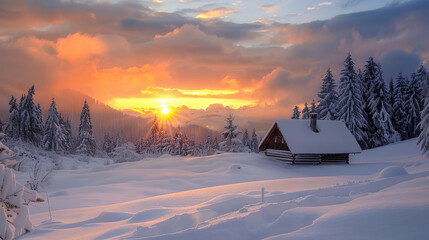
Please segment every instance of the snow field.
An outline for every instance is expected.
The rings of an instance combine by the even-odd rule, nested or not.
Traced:
[[[49,221],[46,205],[40,204],[30,206],[31,218],[37,228],[20,239],[226,239],[424,239],[429,235],[429,201],[429,163],[419,153],[414,140],[411,140],[364,152],[360,155],[353,156],[349,165],[293,166],[257,154],[223,154],[207,157],[186,158],[165,156],[157,159],[146,159],[136,162],[94,167],[87,169],[55,171],[47,190],[53,210],[53,221]],[[265,201],[261,202],[261,186],[266,188]]]

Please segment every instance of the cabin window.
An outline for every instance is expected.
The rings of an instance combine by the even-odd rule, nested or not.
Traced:
[[[282,136],[275,136],[274,140],[276,144],[279,143],[283,143],[283,139]]]

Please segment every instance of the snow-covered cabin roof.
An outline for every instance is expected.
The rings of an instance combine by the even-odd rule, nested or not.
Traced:
[[[347,128],[344,122],[331,120],[317,120],[317,128],[319,132],[312,131],[310,124],[310,120],[290,119],[277,119],[261,142],[259,147],[261,147],[275,127],[278,127],[290,150],[294,154],[329,154],[352,153],[360,153],[361,149],[355,138]]]

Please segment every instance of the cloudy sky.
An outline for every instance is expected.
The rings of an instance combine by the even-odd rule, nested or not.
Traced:
[[[164,105],[175,107],[185,106],[191,109],[205,109],[211,104],[218,103],[235,108],[241,108],[259,115],[278,117],[290,117],[293,105],[301,105],[314,99],[325,71],[330,66],[338,82],[342,63],[349,51],[358,67],[362,67],[370,55],[382,64],[386,80],[401,71],[408,75],[421,64],[429,65],[429,0],[376,0],[336,0],[331,1],[311,0],[252,0],[230,1],[206,0],[148,0],[144,1],[90,0],[44,0],[36,1],[14,0],[1,0],[0,5],[0,104],[6,104],[11,95],[21,95],[32,83],[36,85],[37,94],[48,96],[63,89],[77,90],[117,109],[129,109],[141,112]]]

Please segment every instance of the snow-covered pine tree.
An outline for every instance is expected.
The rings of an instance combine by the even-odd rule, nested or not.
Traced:
[[[252,132],[251,143],[251,151],[254,152],[258,153],[259,151],[259,141],[255,131],[255,127]]]
[[[175,144],[174,139],[167,134],[165,133],[161,134],[160,135],[160,141],[158,145],[159,146],[158,148],[161,154],[169,154],[174,155],[175,149]],[[160,132],[164,132],[163,130]]]
[[[300,114],[299,107],[297,106],[295,106],[293,110],[293,113],[291,119],[300,119]]]
[[[367,122],[367,126],[365,126],[363,130],[364,130],[368,137],[366,140],[369,146],[367,147],[372,148],[378,146],[384,145],[386,143],[380,143],[379,137],[375,137],[373,140],[373,134],[378,131],[377,130],[374,124],[374,119],[372,119],[373,112],[372,114],[373,109],[371,108],[370,103],[372,96],[373,88],[377,78],[379,78],[381,70],[381,66],[375,63],[373,57],[369,57],[368,62],[367,60],[362,75],[359,70],[363,104],[363,108],[362,112],[366,122]]]
[[[207,136],[205,144],[204,143],[202,154],[205,155],[210,155],[214,154],[215,150],[213,148],[213,143],[211,139],[211,136]]]
[[[250,145],[251,141],[249,136],[248,131],[246,128],[245,131],[244,130],[242,141],[243,145],[249,147],[250,150]]]
[[[4,125],[2,121],[1,120],[0,118],[0,132],[3,132],[3,125]]]
[[[336,87],[335,81],[329,67],[325,76],[322,80],[321,88],[318,94],[319,99],[319,103],[317,107],[318,118],[326,120],[333,120],[337,119],[337,106],[338,96],[336,91]]]
[[[309,119],[310,117],[309,113],[310,114],[307,102],[306,101],[303,109],[302,112],[302,119]]]
[[[61,124],[61,119],[60,115],[57,110],[55,102],[53,98],[48,111],[47,117],[44,128],[42,144],[43,148],[47,150],[51,150],[62,153],[66,152],[68,150],[67,139],[66,135],[64,131],[64,127]]]
[[[316,101],[313,99],[311,103],[310,109],[310,113],[316,113],[317,111]]]
[[[218,137],[216,136],[213,141],[212,145],[213,149],[217,150],[219,148]]]
[[[114,149],[116,147],[116,143],[113,138],[109,134],[105,134],[104,137],[102,148],[102,150],[106,152],[107,153],[111,153]]]
[[[20,130],[20,117],[19,108],[16,102],[16,99],[12,96],[10,101],[9,102],[10,107],[9,112],[9,117],[6,125],[5,132],[8,137],[15,139],[19,138]]]
[[[368,106],[370,110],[370,119],[372,128],[370,134],[369,143],[371,147],[376,147],[384,145],[399,140],[399,135],[395,130],[391,121],[391,117],[389,112],[392,112],[392,107],[389,103],[389,94],[385,86],[384,80],[382,76],[382,72],[380,67],[376,65],[376,69],[377,73],[376,78],[372,80],[371,87],[371,91],[369,95],[369,102]]]
[[[140,141],[139,139],[135,144],[136,152],[139,153],[147,153],[148,145],[147,147],[148,143],[145,139],[141,138],[140,137]]]
[[[177,130],[174,137],[174,143],[175,149],[174,154],[177,155],[186,156],[190,153],[191,149],[191,143],[189,139],[186,135],[181,132],[180,128],[177,128]]]
[[[148,142],[148,151],[151,153],[156,153],[157,151],[157,146],[160,140],[159,137],[160,133],[160,129],[157,116],[155,115],[154,117],[152,127],[151,125],[149,136],[147,140]]]
[[[420,147],[421,151],[425,154],[429,151],[429,97],[428,95],[425,99],[424,108],[422,112],[421,113],[421,119],[422,119],[418,125],[418,127],[421,131],[417,141],[417,143]]]
[[[35,105],[33,98],[35,90],[33,85],[29,90],[27,95],[22,97],[19,109],[20,113],[20,138],[24,141],[31,142],[36,146],[40,146],[42,141],[43,127],[42,117],[42,113],[39,105]]]
[[[77,153],[86,155],[93,156],[95,155],[96,147],[96,143],[94,138],[92,134],[93,134],[91,119],[90,114],[90,110],[86,100],[85,99],[84,105],[81,112],[80,118],[80,122],[78,134],[78,142]]]
[[[402,76],[402,72],[401,71],[398,75],[396,82],[394,96],[394,107],[393,105],[394,111],[392,121],[394,125],[396,131],[400,134],[402,140],[408,139],[407,135],[406,120],[407,114],[406,105],[408,85],[407,80]]]
[[[421,121],[420,114],[422,110],[421,106],[422,106],[421,102],[423,101],[424,97],[422,96],[420,83],[419,83],[417,77],[416,79],[416,74],[412,73],[411,80],[409,83],[407,97],[405,105],[405,110],[407,110],[407,116],[406,120],[407,132],[409,138],[415,137],[419,135],[419,131],[417,127],[418,123]]]
[[[358,81],[356,73],[354,69],[354,63],[351,57],[350,52],[344,62],[344,68],[341,72],[341,75],[339,87],[339,120],[344,121],[346,125],[351,132],[355,137],[358,142],[363,149],[367,148],[368,146],[365,140],[367,137],[366,133],[363,130],[367,124],[363,116],[362,109],[362,97],[361,86]]]
[[[392,112],[388,113],[393,117],[394,109],[393,110],[394,102],[394,91],[395,91],[393,78],[391,76],[389,83],[389,103],[392,107]],[[393,123],[393,120],[392,121]]]
[[[118,147],[122,146],[125,142],[123,138],[120,136],[119,132],[118,132],[115,137],[114,139],[115,143],[115,146]]]
[[[223,151],[230,152],[238,152],[242,151],[243,147],[241,140],[237,138],[238,136],[241,132],[238,128],[238,126],[234,124],[234,119],[235,119],[234,115],[230,112],[226,119],[227,124],[225,125],[225,129],[226,129],[222,134],[223,140],[219,145],[219,149]]]
[[[43,121],[43,117],[41,106],[40,104],[37,104],[36,111],[36,124],[35,122],[36,128],[35,126],[34,131],[39,131],[40,129],[40,134],[35,134],[34,141],[33,143],[37,146],[38,146],[37,143],[40,145],[43,137],[43,126],[44,128]]]
[[[73,148],[73,139],[71,125],[69,120],[67,119],[66,121],[64,118],[61,114],[59,114],[60,118],[60,124],[62,128],[65,135],[65,140],[64,145],[67,152],[71,152],[73,151],[72,146]]]
[[[423,65],[421,65],[419,69],[417,71],[415,76],[416,80],[416,81],[420,83],[421,91],[422,95],[425,96],[429,96],[429,74]],[[422,101],[422,107],[423,109],[423,105],[424,101]]]

